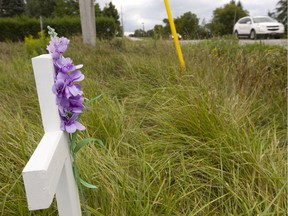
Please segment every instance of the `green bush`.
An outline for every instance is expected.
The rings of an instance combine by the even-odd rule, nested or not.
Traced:
[[[62,36],[69,37],[73,35],[81,34],[81,26],[80,17],[76,16],[71,16],[73,17],[67,16],[63,17],[49,18],[43,20],[43,26],[45,30],[47,30],[47,26],[51,26],[52,27],[56,30],[59,36]]]
[[[30,36],[34,37],[38,37],[38,32],[42,31],[40,30],[40,22],[38,19],[25,17],[16,17],[14,18],[0,18],[0,41],[23,41],[25,37],[29,37]],[[53,26],[57,31],[60,35],[64,35],[67,37],[77,34],[81,33],[81,26],[79,17],[65,17],[61,18],[43,18],[43,29],[46,31],[48,25]]]
[[[40,30],[40,25],[37,19],[24,17],[17,17],[13,18],[1,18],[0,21],[0,41],[23,41],[25,36],[31,35],[33,36],[37,36],[37,34]]]
[[[32,35],[28,35],[30,36],[24,38],[24,46],[26,51],[28,55],[34,55],[34,56],[42,54],[47,52],[46,49],[46,47],[49,42],[50,38],[45,36],[45,32],[44,30],[38,33],[38,38],[34,38]]]
[[[116,32],[116,24],[114,19],[110,17],[97,17],[96,22],[97,33],[97,37],[101,39],[111,39],[115,36]]]
[[[41,31],[40,27],[40,23],[39,19],[34,18],[22,17],[15,17],[13,18],[0,18],[0,41],[24,41],[24,38],[30,36],[38,38],[38,32]],[[81,24],[79,16],[64,16],[66,17],[47,18],[43,18],[43,28],[47,34],[47,27],[48,25],[54,28],[60,36],[65,35],[65,37],[70,37],[74,35],[81,34]],[[107,17],[100,17],[96,19],[97,32],[97,36],[101,39],[111,39],[115,36],[116,32],[116,26],[115,22],[113,18]]]

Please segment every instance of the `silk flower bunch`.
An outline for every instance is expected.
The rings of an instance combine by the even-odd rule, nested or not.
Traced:
[[[84,106],[84,100],[82,88],[79,82],[83,81],[84,77],[80,70],[84,65],[74,65],[72,60],[63,56],[66,51],[70,41],[64,37],[59,38],[54,29],[48,26],[48,32],[51,38],[47,50],[52,57],[55,70],[54,79],[54,83],[52,87],[52,90],[56,97],[56,103],[58,106],[59,113],[61,120],[60,128],[68,133],[69,137],[71,154],[73,162],[73,170],[75,179],[80,186],[80,190],[84,201],[85,201],[81,185],[93,189],[98,188],[95,186],[85,181],[80,177],[76,157],[76,153],[85,146],[90,143],[97,143],[101,147],[106,148],[100,139],[94,138],[85,138],[77,142],[77,136],[78,132],[86,129],[79,121],[80,116],[83,112],[85,108],[88,108],[89,104],[101,97],[100,95],[87,101]]]
[[[74,65],[72,60],[69,57],[65,58],[63,55],[66,51],[70,41],[64,37],[59,38],[55,32],[51,27],[50,30],[51,39],[47,47],[48,53],[52,56],[55,70],[54,83],[52,90],[56,97],[56,102],[58,106],[59,113],[61,120],[61,130],[66,131],[69,133],[73,133],[77,130],[85,130],[85,128],[78,120],[79,114],[83,113],[84,108],[84,98],[82,95],[83,93],[81,85],[78,83],[84,79],[84,76],[79,69],[83,67],[83,65]]]

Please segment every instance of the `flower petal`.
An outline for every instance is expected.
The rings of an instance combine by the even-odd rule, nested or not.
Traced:
[[[80,123],[76,121],[75,124],[77,129],[81,131],[85,130],[85,127]]]
[[[76,126],[75,121],[74,123],[67,125],[65,125],[65,128],[68,133],[74,133],[76,130],[77,129]]]

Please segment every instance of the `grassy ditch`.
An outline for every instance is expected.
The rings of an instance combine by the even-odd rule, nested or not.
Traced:
[[[71,43],[66,55],[72,58],[76,64],[83,63],[85,79],[82,84],[85,97],[91,98],[99,94],[103,95],[83,114],[82,122],[88,129],[80,135],[101,138],[105,145],[105,149],[93,144],[81,150],[78,159],[82,177],[99,186],[96,190],[84,190],[89,212],[93,215],[213,215],[285,215],[287,211],[287,149],[286,132],[287,110],[286,103],[287,49],[279,47],[260,44],[240,46],[233,40],[212,40],[182,47],[186,66],[186,71],[179,70],[176,53],[172,43],[157,41],[126,41],[98,42],[96,48],[82,46],[79,37],[71,38]],[[40,114],[30,58],[21,43],[0,43],[0,94],[1,98],[0,111],[0,215],[57,215],[55,202],[49,210],[28,212],[21,172],[44,133],[41,127]]]

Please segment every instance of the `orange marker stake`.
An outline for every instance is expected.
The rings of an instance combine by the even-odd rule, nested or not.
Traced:
[[[164,0],[165,5],[167,13],[170,26],[172,34],[174,38],[174,42],[176,49],[176,50],[180,64],[181,68],[184,69],[185,69],[185,64],[182,53],[178,38],[174,22],[171,11],[168,0]]]

